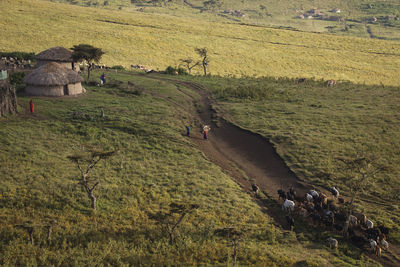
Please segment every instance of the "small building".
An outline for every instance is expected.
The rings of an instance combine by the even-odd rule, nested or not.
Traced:
[[[55,62],[69,69],[76,70],[74,71],[79,71],[79,64],[78,64],[73,60],[71,51],[63,47],[53,47],[41,52],[35,56],[37,63],[36,67],[39,67],[46,64],[50,62]]]
[[[78,73],[70,69],[68,69],[59,64],[54,62],[51,62],[36,69],[26,76],[23,81],[26,85],[25,89],[25,93],[29,95],[42,96],[57,96],[76,95],[85,92],[85,90],[80,83],[84,80]]]

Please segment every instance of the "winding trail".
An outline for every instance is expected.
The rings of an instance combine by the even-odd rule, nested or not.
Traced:
[[[274,146],[265,137],[238,127],[218,117],[216,113],[212,108],[214,102],[207,90],[200,85],[188,82],[172,79],[153,76],[151,78],[169,82],[175,84],[180,92],[193,102],[193,107],[197,107],[197,115],[191,107],[191,112],[197,127],[205,124],[210,125],[211,129],[208,140],[204,140],[200,131],[193,131],[190,137],[192,141],[205,155],[209,160],[221,167],[222,170],[227,173],[247,192],[252,196],[254,201],[258,203],[262,211],[268,214],[275,222],[278,227],[282,227],[286,226],[286,222],[281,210],[278,198],[277,189],[281,189],[287,190],[290,186],[294,187],[299,195],[303,195],[311,189],[314,188],[327,194],[331,194],[324,189],[317,187],[298,179],[276,152]],[[400,249],[392,245],[390,249],[382,252],[382,257],[379,258],[369,252],[365,254],[384,266],[400,266]],[[261,199],[254,196],[251,192],[251,183],[257,184],[266,196],[266,199]],[[178,88],[182,86],[188,88],[196,92],[201,96],[199,100],[195,100],[184,91]]]

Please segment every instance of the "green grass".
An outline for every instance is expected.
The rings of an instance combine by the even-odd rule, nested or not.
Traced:
[[[213,235],[214,230],[224,227],[235,227],[245,232],[246,236],[240,243],[238,258],[240,264],[289,265],[306,260],[317,262],[323,265],[346,264],[345,250],[339,250],[338,254],[329,253],[324,245],[308,247],[300,243],[295,234],[289,233],[274,226],[271,219],[261,212],[259,207],[218,167],[211,163],[183,135],[185,122],[190,118],[188,97],[171,84],[137,75],[124,75],[109,72],[109,87],[87,87],[88,93],[76,98],[46,98],[34,97],[35,111],[34,116],[24,113],[30,98],[19,97],[20,115],[0,119],[0,205],[1,222],[0,227],[0,264],[5,266],[26,265],[144,265],[197,264],[225,265],[231,262],[232,249],[227,241]],[[92,213],[89,207],[89,200],[77,183],[78,170],[67,156],[91,147],[109,150],[117,149],[119,153],[108,160],[100,163],[94,170],[92,176],[102,180],[96,194],[98,198],[98,212]],[[176,245],[170,246],[162,226],[151,218],[152,213],[166,212],[171,202],[199,203],[200,208],[187,216],[179,227]],[[35,226],[35,245],[29,244],[27,232],[16,225]],[[128,79],[145,91],[140,95],[130,94],[127,85]],[[51,241],[47,244],[45,227],[51,221],[55,221]],[[373,264],[357,255],[352,258],[352,264],[363,266]],[[73,118],[73,112],[81,112],[91,117]],[[100,119],[100,107],[105,110],[106,119]],[[324,236],[316,237],[317,242],[324,243]],[[193,98],[199,97],[194,92],[190,92]]]
[[[102,48],[106,53],[102,61],[108,65],[123,65],[128,68],[132,64],[142,64],[154,69],[165,69],[168,65],[177,66],[181,58],[199,58],[193,50],[197,47],[207,47],[210,52],[210,61],[209,70],[212,74],[242,76],[311,77],[328,79],[347,80],[360,83],[375,84],[399,85],[398,72],[400,43],[394,41],[372,40],[361,38],[335,36],[323,34],[310,33],[216,22],[209,22],[199,18],[180,18],[174,16],[83,7],[53,3],[45,1],[7,0],[0,3],[0,25],[3,37],[0,41],[0,50],[9,51],[29,51],[38,52],[53,46],[71,47],[75,44],[86,43]],[[200,67],[194,73],[201,73]]]
[[[294,80],[286,79],[275,80],[270,78],[258,79],[249,78],[243,79],[188,77],[189,80],[201,83],[211,89],[218,102],[217,107],[221,115],[239,126],[267,137],[276,145],[277,151],[299,178],[323,187],[338,186],[344,195],[349,194],[345,184],[337,178],[343,177],[340,163],[334,157],[356,157],[360,154],[377,156],[379,163],[386,165],[388,169],[377,176],[368,190],[367,194],[360,197],[357,202],[357,209],[363,211],[376,222],[384,223],[391,226],[398,233],[400,220],[397,203],[399,199],[400,179],[400,159],[399,155],[400,139],[400,118],[398,114],[400,99],[400,88],[396,87],[369,86],[343,83],[333,87],[325,87],[322,81],[308,81],[304,84],[297,85]],[[393,234],[393,240],[399,243],[398,234]]]

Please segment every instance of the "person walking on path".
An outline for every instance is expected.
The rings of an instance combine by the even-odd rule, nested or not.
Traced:
[[[186,127],[186,136],[188,136],[189,138],[190,134],[190,127],[188,124]]]
[[[30,112],[33,113],[34,113],[34,104],[32,100],[30,100],[29,104],[30,108]]]
[[[101,82],[101,86],[102,85],[106,83],[106,77],[104,72],[100,77]]]
[[[208,132],[212,129],[207,125],[206,124],[203,128],[203,136],[205,140],[208,139]]]

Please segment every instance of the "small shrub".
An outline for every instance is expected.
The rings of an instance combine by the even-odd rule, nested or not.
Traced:
[[[177,70],[175,70],[177,69],[171,66],[168,66],[165,71],[165,74],[172,75],[176,75]]]
[[[112,66],[111,69],[118,70],[125,70],[125,68],[121,65],[114,65],[116,66]]]

